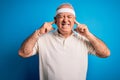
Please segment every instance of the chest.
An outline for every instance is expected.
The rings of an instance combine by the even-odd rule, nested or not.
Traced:
[[[71,37],[66,39],[60,38],[50,38],[43,41],[42,41],[41,45],[40,50],[39,50],[42,57],[47,59],[47,60],[49,59],[55,61],[57,61],[58,59],[58,63],[60,59],[61,62],[61,58],[65,60],[69,60],[68,61],[72,59],[73,61],[78,59],[80,62],[80,59],[82,59],[87,56],[87,49],[84,43],[78,40]]]

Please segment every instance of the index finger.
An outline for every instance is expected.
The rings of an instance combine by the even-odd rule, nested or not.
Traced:
[[[80,23],[79,22],[75,20],[75,24],[80,25]]]
[[[50,22],[47,22],[52,25],[53,24],[56,22],[54,21]]]

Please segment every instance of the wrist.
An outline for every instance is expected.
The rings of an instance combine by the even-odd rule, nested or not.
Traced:
[[[35,38],[41,37],[39,36],[41,35],[40,30],[36,30],[33,34]]]
[[[86,36],[86,38],[90,39],[94,37],[94,35],[93,34],[89,32]]]

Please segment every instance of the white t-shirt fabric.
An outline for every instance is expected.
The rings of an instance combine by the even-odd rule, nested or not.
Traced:
[[[86,80],[86,76],[88,63],[88,53],[91,53],[95,55],[95,50],[91,44],[86,38],[79,34],[73,31],[73,32],[69,37],[65,38],[60,34],[59,34],[57,30],[53,32],[50,32],[41,36],[36,43],[34,48],[33,49],[33,55],[36,55],[34,54],[39,53],[39,66],[40,76],[40,80]]]

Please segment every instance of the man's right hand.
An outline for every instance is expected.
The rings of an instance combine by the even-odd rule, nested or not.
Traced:
[[[36,31],[38,35],[47,33],[51,31],[51,30],[55,30],[54,29],[52,26],[53,23],[54,25],[54,21],[52,22],[45,22],[42,26],[41,28]]]
[[[19,55],[23,57],[28,57],[32,56],[33,50],[34,45],[35,46],[36,41],[37,41],[39,36],[42,34],[48,33],[50,31],[55,29],[52,28],[52,24],[54,24],[54,22],[47,22],[43,24],[41,28],[35,31],[35,33],[34,33],[24,41],[19,51]]]

